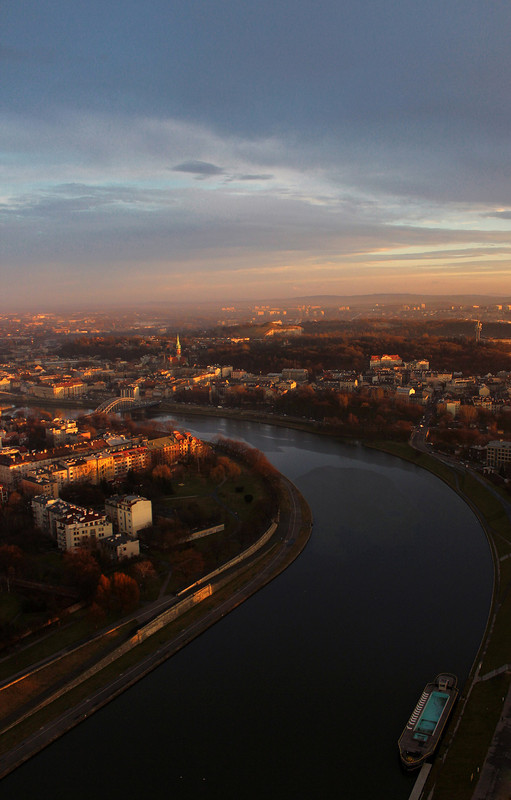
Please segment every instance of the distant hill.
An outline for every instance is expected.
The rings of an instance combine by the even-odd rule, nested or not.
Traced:
[[[504,304],[511,303],[511,298],[491,295],[424,295],[413,293],[374,293],[376,294],[352,295],[317,295],[299,296],[291,298],[275,300],[266,302],[284,306],[307,305],[320,305],[329,307],[342,305],[370,307],[377,305],[393,306],[412,305],[419,305],[423,303],[430,307],[444,307],[448,305],[463,305],[461,306]]]
[[[427,307],[444,308],[451,305],[464,307],[478,305],[484,306],[511,303],[511,296],[505,295],[458,294],[454,295],[427,295],[415,293],[376,293],[372,294],[346,295],[309,295],[281,298],[262,298],[233,300],[227,299],[221,302],[217,300],[198,302],[178,302],[159,301],[143,303],[139,307],[156,309],[161,308],[177,307],[183,310],[190,308],[208,310],[217,309],[227,305],[235,306],[239,310],[257,305],[266,306],[273,306],[285,309],[303,305],[307,306],[314,305],[330,308],[342,306],[350,306],[350,308],[372,308],[379,305],[400,307],[404,305],[419,305],[424,302]]]

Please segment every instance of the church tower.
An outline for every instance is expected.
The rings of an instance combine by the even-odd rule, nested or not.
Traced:
[[[181,357],[181,346],[179,337],[179,333],[177,336],[176,345],[176,356],[179,360]]]

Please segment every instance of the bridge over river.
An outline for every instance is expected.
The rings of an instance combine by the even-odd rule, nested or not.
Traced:
[[[139,410],[157,407],[160,403],[160,401],[143,401],[129,397],[114,397],[104,401],[95,409],[94,413],[99,412],[108,413]]]

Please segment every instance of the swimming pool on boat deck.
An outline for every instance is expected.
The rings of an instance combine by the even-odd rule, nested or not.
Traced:
[[[430,696],[424,708],[414,731],[414,738],[424,742],[433,733],[442,714],[444,708],[450,696],[446,692],[434,691]]]

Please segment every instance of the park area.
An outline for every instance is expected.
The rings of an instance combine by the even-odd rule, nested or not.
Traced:
[[[138,494],[152,500],[153,524],[139,533],[141,555],[128,560],[112,561],[97,549],[59,552],[55,540],[34,527],[29,500],[15,493],[13,502],[2,509],[0,526],[0,656],[53,628],[77,628],[77,638],[114,622],[124,615],[177,592],[240,553],[254,542],[268,526],[277,509],[277,496],[269,466],[263,461],[258,466],[232,454],[212,452],[208,457],[171,465],[160,465],[146,472],[129,474],[121,487],[77,485],[62,493],[67,501],[101,510],[107,497],[114,491]]]

